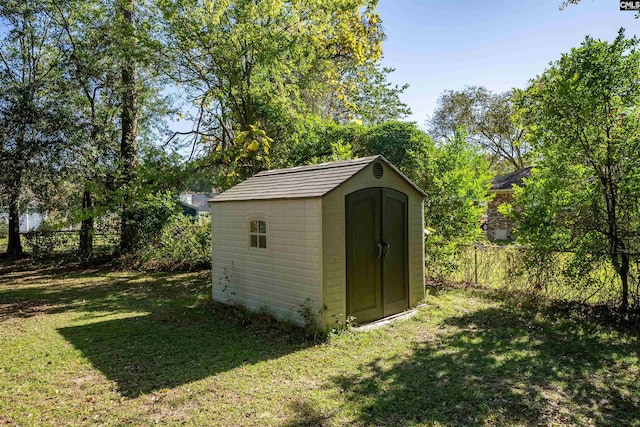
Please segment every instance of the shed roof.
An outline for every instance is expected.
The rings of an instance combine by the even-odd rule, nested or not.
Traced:
[[[506,175],[496,177],[489,191],[492,192],[513,190],[514,185],[522,187],[523,183],[523,178],[527,178],[531,176],[531,172],[532,166],[519,169]]]
[[[211,199],[210,202],[217,202],[251,200],[306,198],[320,197],[328,193],[373,162],[379,159],[400,175],[424,197],[424,192],[400,172],[387,160],[380,155],[351,160],[326,163],[282,169],[263,171],[253,176]]]

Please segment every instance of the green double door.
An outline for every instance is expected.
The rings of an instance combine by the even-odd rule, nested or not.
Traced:
[[[346,195],[346,217],[347,315],[355,317],[358,323],[368,322],[401,312],[408,307],[408,293],[407,196],[401,192],[384,188],[369,188]]]

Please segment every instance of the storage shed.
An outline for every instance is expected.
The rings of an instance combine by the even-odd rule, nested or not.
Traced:
[[[209,201],[212,214],[213,262],[213,299],[219,302],[242,305],[253,311],[266,311],[278,318],[302,325],[311,321],[319,328],[329,328],[351,316],[360,324],[402,312],[424,298],[424,225],[423,202],[425,194],[381,155],[358,159],[261,172]]]

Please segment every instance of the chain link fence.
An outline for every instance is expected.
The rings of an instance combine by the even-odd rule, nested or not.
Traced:
[[[26,249],[36,258],[42,258],[54,255],[74,255],[80,252],[81,230],[67,230],[63,231],[33,231],[21,234]],[[113,254],[118,247],[119,239],[119,235],[114,233],[93,233],[93,254]]]
[[[535,251],[527,247],[514,245],[505,246],[483,245],[462,246],[457,255],[449,260],[445,269],[440,265],[426,266],[427,276],[437,281],[470,283],[496,288],[540,293],[550,298],[594,304],[620,304],[622,287],[620,279],[608,258],[604,255],[592,254],[581,254],[565,251]],[[631,257],[629,277],[629,304],[632,309],[640,310],[640,257],[635,255]]]

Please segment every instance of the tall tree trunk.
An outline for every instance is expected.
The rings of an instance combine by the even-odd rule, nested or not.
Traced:
[[[621,255],[621,262],[620,269],[619,273],[622,287],[621,302],[621,308],[622,312],[627,312],[629,303],[629,289],[628,280],[630,265],[630,258],[627,252],[623,252]]]
[[[9,182],[9,207],[8,238],[8,242],[6,254],[9,258],[18,258],[22,256],[23,252],[20,236],[20,232],[19,203],[22,180],[22,170],[18,161],[14,161],[14,169],[9,171],[8,172],[12,178]]]
[[[9,205],[8,244],[6,254],[11,258],[19,258],[23,253],[23,249],[21,244],[19,226],[19,204],[18,195],[12,193]]]
[[[93,198],[90,191],[86,190],[83,193],[82,207],[83,213],[83,219],[81,224],[80,237],[80,254],[83,259],[88,259],[92,256],[93,252],[94,219],[91,211],[94,205],[93,202]]]
[[[627,313],[629,302],[629,285],[628,283],[630,267],[630,257],[624,244],[615,235],[610,241],[612,242],[611,247],[610,259],[615,271],[619,277],[621,285],[621,303],[620,308],[623,313]]]
[[[137,131],[138,109],[136,64],[131,51],[125,53],[128,57],[123,63],[121,72],[122,84],[122,103],[121,122],[122,130],[120,152],[123,170],[122,177],[122,187],[126,189],[122,200],[121,219],[121,234],[120,249],[122,253],[131,251],[136,239],[137,227],[131,211],[135,200],[131,193],[133,184],[135,180],[135,167],[137,163],[138,148],[137,143]],[[120,5],[123,18],[123,33],[129,49],[133,48],[130,44],[135,35],[135,19],[134,14],[135,0],[121,0]]]
[[[82,206],[82,214],[83,219],[81,224],[80,241],[80,254],[83,259],[89,259],[93,254],[94,219],[94,214],[93,209],[95,205],[93,196],[89,188],[90,182],[89,178],[85,184],[85,189],[83,193]],[[90,140],[92,146],[97,146],[98,142],[99,126],[96,125],[97,120],[96,118],[95,97],[87,96],[91,105],[91,120],[92,126]],[[97,165],[97,160],[94,158],[94,169]]]

